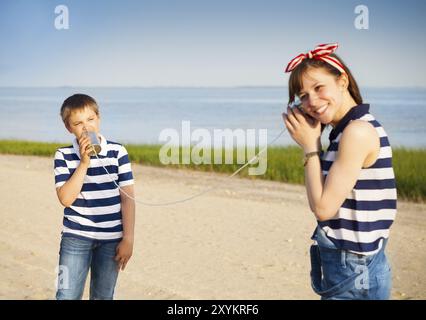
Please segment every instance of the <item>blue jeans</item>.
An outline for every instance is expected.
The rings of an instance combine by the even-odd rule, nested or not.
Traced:
[[[62,236],[60,247],[60,253],[58,276],[58,286],[56,296],[56,300],[78,300],[82,298],[87,275],[90,267],[91,272],[90,287],[90,300],[112,300],[118,275],[117,264],[114,258],[116,254],[116,249],[120,240],[109,242],[103,242],[95,240],[82,239],[71,236]]]
[[[378,252],[372,255],[364,255],[352,253],[346,250],[340,250],[327,237],[324,231],[318,226],[314,236],[318,245],[312,245],[310,249],[311,261],[311,280],[313,290],[324,300],[385,300],[389,299],[392,284],[390,267],[384,251],[386,246],[386,239],[383,240],[382,247]]]

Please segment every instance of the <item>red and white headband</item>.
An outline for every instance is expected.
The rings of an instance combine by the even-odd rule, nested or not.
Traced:
[[[324,61],[328,63],[343,73],[346,73],[342,64],[339,60],[333,57],[329,56],[330,54],[335,52],[338,47],[338,43],[333,43],[331,44],[321,44],[317,46],[314,50],[312,50],[305,54],[303,53],[297,56],[290,61],[287,66],[285,72],[290,72],[296,68],[303,60],[308,58],[311,59],[315,59]]]

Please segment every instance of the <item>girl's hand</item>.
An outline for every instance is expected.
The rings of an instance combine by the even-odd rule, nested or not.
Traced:
[[[305,153],[316,151],[319,151],[321,130],[321,123],[317,120],[304,114],[299,110],[297,108],[291,109],[288,106],[287,113],[282,114],[284,122],[290,134],[294,141],[300,145],[303,149]]]

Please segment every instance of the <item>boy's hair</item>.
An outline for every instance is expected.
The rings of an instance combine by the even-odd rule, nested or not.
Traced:
[[[299,95],[302,88],[302,79],[304,74],[312,68],[322,68],[332,75],[339,77],[342,73],[336,68],[330,64],[322,60],[314,59],[304,59],[291,73],[289,80],[289,103],[294,102],[295,95]],[[348,67],[344,63],[336,54],[333,53],[328,56],[336,58],[342,65],[348,77],[349,83],[348,89],[352,97],[357,104],[362,104],[363,100],[357,84],[355,80]]]
[[[73,111],[80,110],[86,108],[86,107],[92,109],[99,117],[99,108],[97,103],[94,98],[84,94],[75,94],[65,99],[61,107],[60,115],[66,127],[68,124],[68,120],[70,116]]]

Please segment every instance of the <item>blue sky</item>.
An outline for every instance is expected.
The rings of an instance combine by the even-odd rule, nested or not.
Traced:
[[[301,52],[305,52],[320,43],[339,42],[340,46],[337,52],[351,69],[360,85],[371,86],[426,86],[426,43],[424,36],[426,29],[426,1],[345,0],[300,0],[296,1],[248,0],[115,1],[19,0],[0,0],[0,86],[225,86],[286,85],[289,75],[282,72],[290,59]],[[61,4],[68,6],[70,27],[67,31],[54,28],[55,7]],[[369,10],[369,30],[359,30],[354,27],[355,6],[365,4]]]

